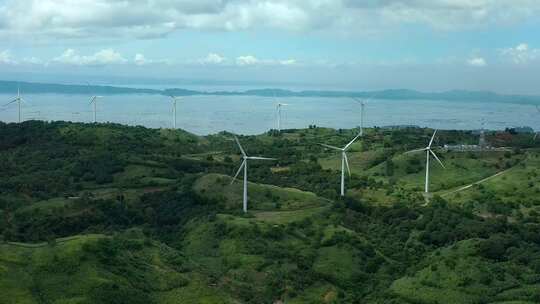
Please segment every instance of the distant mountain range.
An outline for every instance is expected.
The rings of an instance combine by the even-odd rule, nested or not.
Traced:
[[[143,94],[185,96],[203,95],[226,96],[300,97],[317,97],[381,99],[396,100],[441,100],[461,102],[475,101],[480,102],[496,102],[540,105],[540,96],[522,95],[505,95],[487,91],[474,91],[456,90],[441,92],[422,92],[404,89],[394,89],[375,91],[335,91],[319,90],[295,91],[279,89],[258,89],[242,91],[201,91],[178,88],[164,89],[150,89],[95,85],[75,85],[21,82],[9,81],[0,81],[0,93],[15,94],[18,88],[25,94],[51,93],[62,94],[108,95],[123,94]]]

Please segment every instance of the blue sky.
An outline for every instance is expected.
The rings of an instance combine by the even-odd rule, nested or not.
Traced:
[[[540,1],[528,0],[272,0],[0,0],[0,74],[3,79],[67,82],[131,83],[160,82],[181,85],[188,79],[278,87],[365,90],[401,88],[435,91],[455,89],[490,90],[504,93],[539,94],[540,58]]]

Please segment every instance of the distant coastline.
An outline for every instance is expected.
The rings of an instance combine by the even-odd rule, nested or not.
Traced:
[[[264,89],[256,89],[241,91],[212,91],[192,90],[179,88],[155,89],[99,85],[87,85],[42,83],[7,81],[0,81],[0,94],[16,94],[18,88],[25,94],[60,94],[89,95],[93,94],[102,95],[141,94],[176,96],[195,96],[199,95],[214,96],[248,96],[271,97],[311,97],[344,98],[379,99],[396,100],[438,100],[462,102],[473,101],[540,105],[540,96],[526,95],[507,95],[486,91],[478,91],[456,90],[440,92],[423,92],[405,89],[391,89],[375,91],[350,91],[312,90],[296,91],[272,88]]]

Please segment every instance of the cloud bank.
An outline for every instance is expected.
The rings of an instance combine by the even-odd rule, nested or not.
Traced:
[[[465,28],[488,26],[512,23],[536,16],[540,11],[540,1],[532,0],[379,0],[199,0],[195,1],[183,0],[155,0],[149,1],[131,0],[6,0],[0,4],[0,35],[15,37],[31,36],[36,37],[42,36],[67,38],[122,37],[145,39],[159,38],[180,29],[231,31],[262,29],[270,29],[293,32],[322,31],[357,34],[375,32],[404,25],[418,25],[427,26],[437,30],[459,30]]]

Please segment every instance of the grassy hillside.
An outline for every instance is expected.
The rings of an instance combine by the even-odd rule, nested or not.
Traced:
[[[83,235],[60,239],[47,243],[28,244],[20,243],[8,243],[0,246],[0,288],[2,292],[2,301],[6,303],[172,303],[230,303],[234,303],[231,299],[227,300],[227,295],[198,281],[198,274],[192,275],[187,269],[188,262],[175,250],[161,243],[154,242],[133,231],[113,237],[102,235]]]
[[[433,196],[427,205],[423,197],[424,155],[402,155],[405,151],[424,146],[433,130],[419,129],[370,129],[349,151],[352,176],[346,179],[347,196],[339,198],[340,156],[320,146],[319,142],[343,147],[359,131],[313,128],[238,137],[249,154],[277,158],[276,162],[251,162],[249,169],[249,213],[242,214],[242,175],[231,185],[231,177],[241,163],[238,149],[227,132],[200,138],[180,130],[157,130],[111,124],[90,124],[27,122],[20,124],[0,124],[0,303],[393,303],[540,303],[540,187],[540,141],[508,131],[487,133],[488,142],[497,147],[506,147],[506,151],[458,152],[437,151],[447,168],[443,169],[431,162]],[[467,131],[441,131],[434,145],[476,143],[479,136]]]
[[[259,211],[292,211],[302,209],[309,209],[317,207],[328,206],[331,201],[319,197],[313,193],[291,188],[286,188],[248,182],[249,209]],[[243,189],[243,180],[240,179],[231,184],[232,180],[230,176],[215,174],[210,174],[202,177],[197,180],[194,185],[195,192],[209,199],[218,200],[224,203],[226,207],[232,210],[241,208]]]

